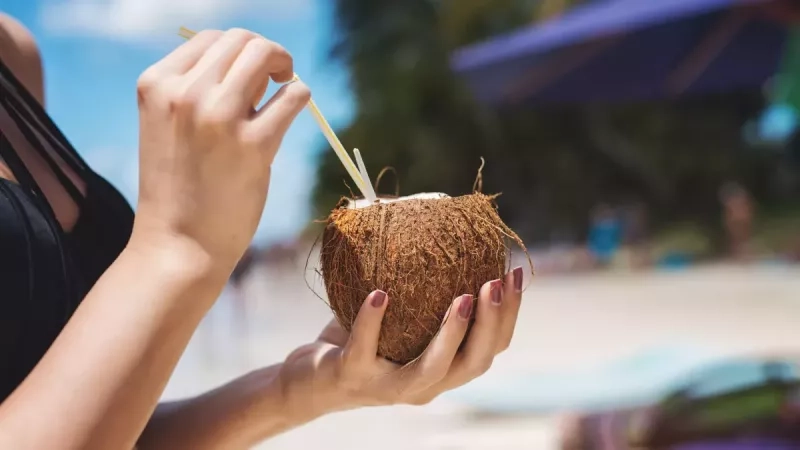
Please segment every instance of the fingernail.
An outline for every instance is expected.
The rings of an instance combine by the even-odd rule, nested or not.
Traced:
[[[494,305],[500,305],[502,302],[502,284],[499,279],[491,282],[490,289],[491,300]]]
[[[513,270],[513,279],[514,287],[517,292],[519,292],[522,290],[523,278],[523,272],[522,267],[518,267]]]
[[[385,292],[378,290],[373,293],[373,297],[372,298],[371,303],[373,307],[378,308],[382,307],[385,301],[386,297],[387,296]]]
[[[473,308],[473,296],[468,294],[462,296],[458,307],[459,315],[462,319],[469,319]]]

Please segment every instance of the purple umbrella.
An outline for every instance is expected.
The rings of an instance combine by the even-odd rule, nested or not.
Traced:
[[[781,59],[787,27],[764,12],[766,7],[789,4],[782,0],[610,0],[594,2],[574,9],[559,18],[459,50],[453,55],[452,66],[464,78],[480,101],[505,106],[529,101],[536,104],[644,100],[674,95],[719,92],[760,86],[774,74]]]

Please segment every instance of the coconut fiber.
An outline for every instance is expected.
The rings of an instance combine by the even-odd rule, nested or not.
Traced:
[[[414,198],[388,203],[377,203],[358,209],[349,207],[349,201],[342,201],[330,215],[322,238],[321,267],[330,306],[340,324],[349,332],[367,295],[378,288],[388,293],[388,304],[379,340],[379,355],[399,364],[405,364],[419,357],[437,332],[453,300],[464,294],[477,295],[483,283],[503,277],[509,252],[505,238],[510,238],[520,244],[519,238],[499,218],[492,196],[477,193],[460,197]]]

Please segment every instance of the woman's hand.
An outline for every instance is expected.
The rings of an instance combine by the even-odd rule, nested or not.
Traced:
[[[140,113],[140,185],[138,209],[132,242],[161,244],[179,241],[199,250],[217,265],[231,270],[250,242],[263,211],[270,177],[270,166],[289,126],[309,100],[309,90],[299,82],[286,84],[264,107],[256,111],[252,107],[264,96],[269,78],[277,82],[289,82],[293,76],[293,59],[284,48],[254,33],[239,28],[224,32],[212,30],[203,31],[143,73],[138,82],[138,97]]]
[[[316,342],[300,348],[289,356],[283,366],[281,373],[287,403],[292,413],[307,420],[329,412],[363,406],[401,404],[426,404],[442,393],[462,385],[483,374],[489,369],[495,356],[506,349],[511,341],[520,306],[523,271],[519,267],[508,274],[504,280],[495,280],[484,285],[480,291],[474,323],[463,349],[459,352],[473,309],[473,297],[467,295],[460,297],[453,302],[440,330],[421,357],[402,367],[376,356],[382,318],[390,299],[381,291],[373,292],[364,302],[349,335],[333,320],[323,331]]]

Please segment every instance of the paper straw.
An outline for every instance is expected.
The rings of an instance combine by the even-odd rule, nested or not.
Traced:
[[[364,193],[365,198],[371,203],[374,203],[377,199],[377,197],[374,190],[365,165],[360,152],[357,148],[353,150],[360,173],[361,177],[364,182],[366,190]]]
[[[329,144],[352,179],[365,198],[369,198],[368,192],[372,192],[372,199],[370,202],[374,201],[375,195],[371,185],[363,177],[336,135],[332,128],[324,117],[313,99],[310,99],[307,106],[309,111],[314,118]],[[184,27],[180,27],[179,31],[179,35],[186,39],[191,39],[197,33]],[[290,82],[296,81],[300,80],[299,75],[295,74]]]

